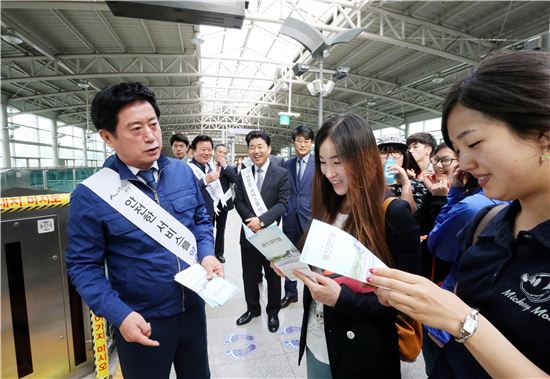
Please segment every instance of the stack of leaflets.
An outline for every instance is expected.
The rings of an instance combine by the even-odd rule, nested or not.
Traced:
[[[290,280],[296,281],[297,277],[293,274],[292,270],[296,270],[308,276],[313,276],[312,272],[307,264],[300,262],[300,253],[298,250],[275,223],[256,233],[252,232],[244,223],[243,227],[247,240],[258,250]]]
[[[195,292],[208,304],[212,307],[222,306],[226,301],[238,291],[238,287],[221,277],[215,276],[209,280],[207,278],[207,271],[199,264],[197,263],[184,270],[175,275],[175,280],[179,283]]]
[[[369,292],[373,290],[373,286],[367,285],[366,279],[370,274],[368,270],[374,267],[387,267],[383,262],[351,235],[332,225],[314,219],[310,227],[309,231],[300,259],[302,262],[325,270],[324,274],[331,277],[341,284],[345,284],[356,292]]]

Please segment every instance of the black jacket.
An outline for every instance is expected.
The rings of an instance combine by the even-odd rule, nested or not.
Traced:
[[[345,285],[341,285],[341,293],[334,307],[324,305],[324,324],[331,371],[334,378],[400,378],[400,359],[395,321],[395,309],[381,305],[374,293],[361,294],[354,292]],[[419,271],[420,260],[419,249],[419,229],[407,202],[402,200],[394,200],[386,211],[386,239],[396,268],[415,273]],[[300,341],[299,362],[302,357],[306,346],[307,324],[312,297],[306,285],[304,291],[304,313]]]
[[[260,194],[267,209],[265,213],[259,217],[266,227],[275,222],[279,223],[283,214],[287,209],[290,191],[288,177],[288,170],[270,162],[265,176]],[[237,181],[237,187],[235,199],[235,207],[243,221],[249,218],[256,217],[253,208],[246,192],[241,173]],[[241,243],[248,243],[244,235],[244,231],[241,231]],[[255,173],[255,166],[252,166],[252,172]]]

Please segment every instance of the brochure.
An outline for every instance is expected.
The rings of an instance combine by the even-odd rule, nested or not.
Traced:
[[[300,253],[288,238],[274,222],[272,225],[256,233],[252,232],[244,223],[243,226],[247,240],[255,247],[289,279],[293,281],[298,280],[291,270],[296,270],[303,273],[308,276],[313,276],[312,272],[307,264],[300,262]]]
[[[221,277],[215,276],[209,280],[207,278],[207,272],[200,264],[196,263],[175,275],[175,280],[181,284],[195,292],[208,304],[213,307],[221,306],[232,296],[238,291],[238,287]]]
[[[313,219],[300,259],[302,262],[325,270],[324,274],[332,277],[341,284],[345,284],[353,290],[357,292],[369,292],[374,289],[370,286],[364,286],[366,279],[370,274],[368,270],[373,267],[387,267],[383,262],[351,235],[332,225]],[[345,280],[345,278],[337,278],[338,274],[343,277],[354,279],[352,280]]]

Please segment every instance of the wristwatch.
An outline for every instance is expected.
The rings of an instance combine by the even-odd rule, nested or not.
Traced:
[[[264,222],[260,220],[260,225],[263,229],[265,226]]]
[[[478,327],[478,323],[479,309],[473,309],[462,321],[462,323],[459,336],[454,339],[459,343],[463,343],[471,337],[476,331]]]

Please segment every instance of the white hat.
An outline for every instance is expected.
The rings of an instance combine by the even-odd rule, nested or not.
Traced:
[[[392,134],[390,135],[386,135],[379,137],[376,139],[377,145],[379,147],[387,145],[392,145],[396,147],[401,148],[404,150],[408,149],[405,138],[403,136],[396,134]]]

